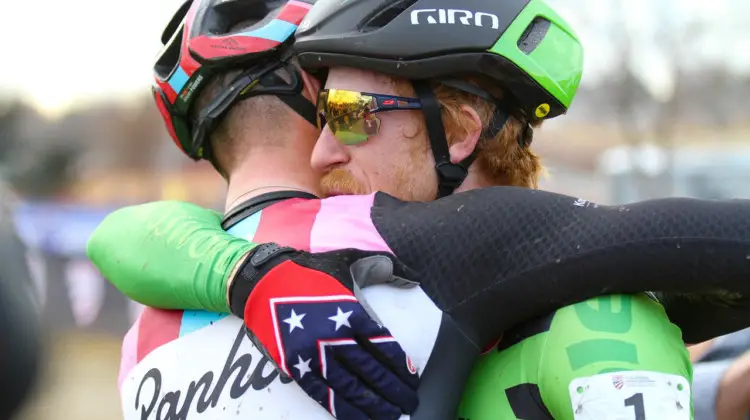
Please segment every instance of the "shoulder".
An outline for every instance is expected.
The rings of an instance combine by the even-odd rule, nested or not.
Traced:
[[[661,305],[646,294],[642,293],[634,295],[610,295],[593,298],[558,310],[555,314],[554,320],[551,324],[551,328],[571,328],[580,329],[581,333],[590,332],[622,334],[632,331],[635,326],[645,323],[668,323],[668,319]]]
[[[386,194],[379,192],[363,195],[344,195],[331,197],[320,200],[322,206],[327,207],[339,207],[344,208],[357,207],[361,207],[369,209],[374,205],[381,200],[381,197],[391,197]]]

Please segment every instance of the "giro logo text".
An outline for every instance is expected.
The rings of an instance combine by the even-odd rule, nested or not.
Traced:
[[[412,25],[419,25],[424,23],[431,24],[454,24],[459,23],[466,26],[489,27],[495,29],[499,29],[499,17],[493,14],[481,12],[474,12],[466,10],[454,9],[416,9],[411,12],[410,16]]]

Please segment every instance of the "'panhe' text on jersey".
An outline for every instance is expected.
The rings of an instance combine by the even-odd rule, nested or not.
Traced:
[[[294,383],[278,375],[270,361],[246,338],[243,323],[236,317],[199,311],[169,311],[146,308],[124,340],[119,382],[125,420],[178,418],[191,419],[228,419],[251,418],[259,420],[294,419],[329,420],[331,415]],[[232,227],[230,233],[256,243],[272,242],[314,252],[351,248],[379,251],[391,251],[369,220],[374,195],[339,197],[323,200],[290,199],[265,208]],[[387,286],[373,286],[362,291],[368,303],[411,357],[415,368],[423,367],[433,348],[442,313],[419,288],[398,289]],[[326,333],[335,338],[336,329],[348,327],[348,316],[353,306],[350,299],[332,300],[325,305],[308,305],[303,298],[276,303],[274,310],[284,348],[297,362],[285,369],[296,369],[303,373],[312,357],[330,357],[324,347],[321,354],[295,354],[295,346],[302,334],[311,333],[310,328],[331,329]],[[373,338],[381,346],[397,345],[393,337]],[[347,346],[345,342],[331,341],[330,345]]]

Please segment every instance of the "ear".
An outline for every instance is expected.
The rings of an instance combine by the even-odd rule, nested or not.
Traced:
[[[303,95],[314,104],[318,103],[317,102],[318,93],[321,88],[321,84],[319,80],[311,75],[307,72],[303,70],[299,70],[304,84]]]
[[[461,105],[459,113],[461,119],[466,121],[467,130],[459,134],[458,138],[454,139],[454,143],[449,147],[450,159],[452,163],[456,164],[461,162],[468,157],[475,149],[479,140],[482,130],[482,125],[480,117],[474,109],[467,105]]]

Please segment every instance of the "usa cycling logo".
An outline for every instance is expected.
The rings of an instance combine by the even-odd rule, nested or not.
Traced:
[[[619,390],[623,388],[624,384],[624,379],[622,375],[614,375],[612,378],[612,383],[615,388]]]

